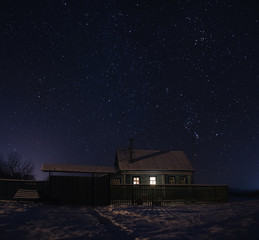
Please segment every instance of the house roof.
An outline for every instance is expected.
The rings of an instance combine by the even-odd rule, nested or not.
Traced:
[[[114,167],[104,166],[96,166],[78,165],[59,164],[42,164],[41,170],[44,172],[58,172],[77,173],[115,173],[116,171]]]
[[[132,162],[130,162],[130,150],[128,149],[121,150],[117,150],[118,164],[120,170],[171,170],[194,171],[194,170],[191,164],[183,151],[171,151],[149,150],[132,150]]]

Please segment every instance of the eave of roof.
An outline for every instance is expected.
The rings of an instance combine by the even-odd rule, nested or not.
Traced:
[[[41,170],[44,172],[57,172],[76,173],[98,173],[102,174],[107,173],[116,173],[116,169],[114,167],[104,166],[96,166],[78,165],[60,164],[42,164]]]

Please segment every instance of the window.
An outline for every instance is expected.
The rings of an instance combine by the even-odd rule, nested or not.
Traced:
[[[140,178],[138,177],[133,177],[133,184],[136,185],[140,184]]]
[[[150,185],[156,185],[156,177],[150,177]]]
[[[169,184],[175,184],[175,177],[169,177]]]
[[[181,184],[186,184],[186,178],[185,177],[181,177],[180,180]]]
[[[120,179],[111,179],[110,182],[111,185],[119,185],[120,183]]]

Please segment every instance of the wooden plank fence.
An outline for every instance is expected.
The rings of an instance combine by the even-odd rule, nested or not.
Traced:
[[[111,185],[111,204],[118,205],[122,204],[131,205],[166,205],[175,202],[223,202],[228,201],[228,186],[220,186],[198,185]]]
[[[60,176],[51,176],[49,181],[12,180],[8,179],[0,179],[0,199],[5,200],[15,199],[15,194],[18,194],[21,190],[32,190],[38,193],[40,201],[47,201],[59,203],[74,204],[79,204],[97,206],[102,206],[111,204],[116,205],[124,204],[125,205],[166,205],[175,202],[223,202],[228,201],[228,186],[195,185],[110,185],[109,176],[97,177],[82,177]]]
[[[52,202],[74,204],[79,204],[97,206],[102,206],[110,204],[110,193],[109,176],[105,176],[101,177],[89,177],[67,176],[50,176],[50,199]]]

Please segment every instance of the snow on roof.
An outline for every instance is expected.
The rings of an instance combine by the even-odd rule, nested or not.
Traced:
[[[125,150],[119,149],[121,150],[117,150],[117,154],[119,167],[120,170],[177,170],[194,171],[193,167],[183,151],[171,151],[149,150],[132,150],[132,162],[130,162],[130,149],[123,149]]]
[[[41,170],[44,172],[61,172],[80,173],[115,173],[116,171],[114,167],[104,166],[96,166],[78,165],[59,164],[42,164]]]

